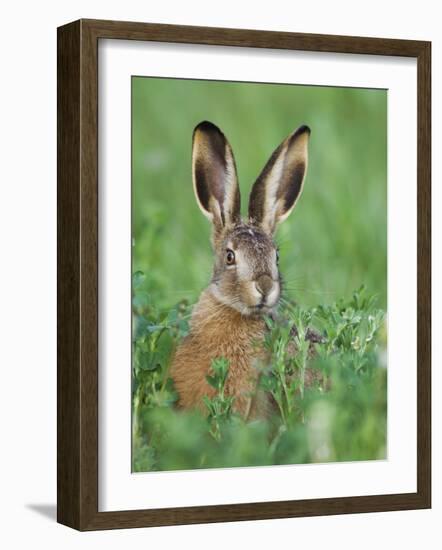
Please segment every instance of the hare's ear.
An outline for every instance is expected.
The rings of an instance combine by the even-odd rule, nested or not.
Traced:
[[[271,234],[275,231],[276,225],[286,219],[294,207],[302,191],[308,160],[308,144],[310,129],[306,126],[301,126],[293,133],[275,150],[258,178],[254,184],[251,192],[249,204],[249,214],[250,222],[259,225],[267,232]]]
[[[224,227],[238,222],[240,218],[240,193],[237,178],[235,162],[231,148],[223,133],[212,123],[205,121],[197,125],[194,131],[193,137],[192,168],[194,189],[197,201],[202,211],[213,222],[215,230],[219,231]]]

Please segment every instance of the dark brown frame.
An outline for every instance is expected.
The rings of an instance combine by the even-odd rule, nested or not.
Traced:
[[[277,32],[91,20],[80,20],[58,28],[58,386],[58,443],[57,466],[58,473],[57,510],[59,522],[80,530],[90,530],[337,514],[427,508],[431,507],[431,269],[430,245],[431,241],[431,42]],[[107,512],[98,512],[98,174],[97,170],[98,144],[98,40],[102,38],[229,46],[413,57],[417,58],[418,76],[418,250],[418,320],[417,439],[417,493],[241,504]]]

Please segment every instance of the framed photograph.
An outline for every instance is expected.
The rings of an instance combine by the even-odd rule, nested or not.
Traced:
[[[89,20],[80,20],[58,28],[58,522],[80,530],[91,530],[427,508],[431,506],[430,254],[431,50],[430,42]]]

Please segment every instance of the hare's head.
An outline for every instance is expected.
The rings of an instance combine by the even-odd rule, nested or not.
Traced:
[[[278,252],[273,237],[277,224],[285,220],[294,207],[301,193],[307,166],[307,149],[310,132],[308,127],[302,126],[289,136],[273,153],[253,186],[250,197],[248,221],[242,221],[240,210],[240,193],[232,150],[223,133],[211,122],[202,122],[195,129],[193,137],[192,169],[195,194],[200,208],[213,224],[212,242],[215,255],[214,269],[210,289],[215,298],[245,315],[255,315],[269,312],[279,302],[281,281],[278,265]]]

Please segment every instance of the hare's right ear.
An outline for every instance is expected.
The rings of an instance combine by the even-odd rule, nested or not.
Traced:
[[[215,231],[220,231],[225,227],[240,221],[240,193],[237,178],[235,162],[231,148],[224,135],[214,124],[204,121],[197,125],[193,134],[192,168],[194,189],[197,201],[204,215],[210,219],[214,225]]]
[[[307,126],[301,126],[286,139],[281,144],[273,153],[252,188],[249,204],[249,222],[260,225],[265,231],[271,234],[275,231],[277,224],[285,220],[293,209],[302,191],[308,160],[308,145],[310,130]]]

